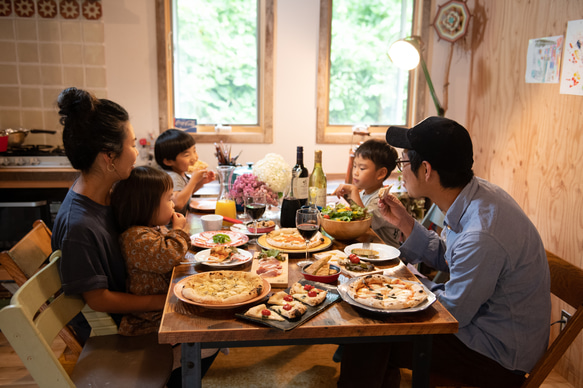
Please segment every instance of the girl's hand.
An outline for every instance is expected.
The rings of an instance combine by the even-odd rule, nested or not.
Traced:
[[[180,213],[176,212],[173,214],[172,221],[172,229],[183,229],[186,225],[186,218]]]

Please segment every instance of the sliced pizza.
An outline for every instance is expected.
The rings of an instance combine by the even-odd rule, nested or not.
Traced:
[[[270,306],[270,309],[276,312],[289,319],[296,319],[301,317],[307,310],[306,306],[301,303],[297,303],[291,302],[293,303],[287,303],[283,305],[274,305]]]
[[[272,246],[281,249],[298,249],[296,250],[306,249],[306,243],[304,239],[296,228],[280,228],[282,229],[274,230],[266,235],[266,242]],[[320,232],[317,232],[315,236],[308,241],[308,248],[312,248],[320,245],[324,240]]]
[[[270,320],[281,321],[286,321],[283,317],[276,312],[269,309],[267,307],[264,303],[251,308],[243,314],[253,318]]]
[[[285,292],[286,291],[279,291],[277,292],[271,296],[267,302],[268,304],[277,305],[284,305],[290,303],[301,303],[296,301],[295,301],[293,297]]]
[[[358,279],[357,281],[352,282],[348,288],[348,293],[350,297],[359,303],[379,309],[392,310],[404,309],[414,307],[426,300],[428,296],[424,288],[420,283],[409,281],[404,281],[400,279],[382,275],[369,275]]]

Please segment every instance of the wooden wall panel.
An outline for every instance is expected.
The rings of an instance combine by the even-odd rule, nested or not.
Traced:
[[[559,95],[559,84],[525,84],[526,55],[529,39],[565,34],[568,20],[583,19],[583,1],[551,0],[512,1],[500,0],[476,0],[473,12],[472,56],[471,81],[467,122],[474,144],[476,174],[506,189],[519,203],[539,230],[547,249],[579,267],[583,266],[583,96]],[[583,388],[583,336],[580,335],[561,361],[558,371],[575,386]],[[561,305],[553,299],[553,321],[558,320],[561,308],[571,311],[570,307]]]

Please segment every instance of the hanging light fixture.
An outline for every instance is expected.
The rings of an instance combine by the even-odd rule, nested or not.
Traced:
[[[394,42],[389,48],[388,55],[392,62],[399,67],[406,70],[411,70],[417,67],[420,63],[431,95],[437,112],[438,116],[444,116],[445,112],[435,92],[433,84],[425,62],[421,53],[422,40],[417,36],[412,36]]]

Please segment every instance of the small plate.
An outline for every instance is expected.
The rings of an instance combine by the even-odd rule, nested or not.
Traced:
[[[249,237],[245,234],[226,230],[220,231],[210,231],[198,233],[191,236],[191,241],[193,245],[198,247],[205,248],[210,248],[214,247],[218,245],[237,246],[243,245],[249,241]],[[213,237],[217,234],[223,234],[227,235],[231,238],[230,242],[223,244],[218,244],[213,242]]]
[[[208,259],[211,253],[211,249],[207,249],[197,253],[194,257],[195,262],[200,263],[206,265],[210,267],[224,268],[237,266],[248,262],[253,259],[253,255],[249,252],[241,249],[237,249],[238,253],[236,260],[231,259],[227,260],[227,263],[215,262],[209,262]]]
[[[190,203],[190,207],[196,210],[203,211],[215,211],[216,207],[216,200],[213,200],[191,199]]]
[[[348,293],[348,289],[351,283],[360,279],[358,278],[359,277],[350,279],[348,282],[339,285],[337,289],[340,295],[344,301],[356,307],[377,313],[386,314],[393,314],[410,313],[425,310],[435,302],[436,298],[435,294],[434,294],[421,283],[415,282],[410,281],[401,279],[402,281],[412,283],[417,283],[423,286],[424,289],[428,296],[426,300],[420,304],[414,307],[410,308],[395,310],[388,310],[380,309],[365,305],[361,304],[350,297]]]
[[[400,257],[400,250],[391,246],[382,244],[371,243],[369,249],[374,250],[379,252],[379,258],[372,259],[370,258],[359,256],[359,258],[365,261],[374,262],[379,262],[394,259]],[[344,249],[344,253],[348,256],[351,254],[353,249],[363,249],[363,243],[357,243],[348,246]]]
[[[230,227],[230,230],[236,232],[243,233],[249,236],[256,236],[260,235],[265,234],[274,230],[278,227],[274,226],[269,228],[258,228],[258,231],[255,233],[250,230],[254,230],[247,227],[247,223],[243,224],[235,224]]]
[[[261,300],[267,296],[271,290],[271,285],[266,279],[262,279],[263,281],[263,289],[261,293],[258,297],[251,299],[247,301],[233,304],[217,305],[205,304],[196,302],[184,297],[182,294],[182,290],[184,285],[188,280],[192,276],[197,276],[198,274],[192,275],[181,280],[175,285],[173,289],[175,294],[177,298],[186,303],[202,307],[209,309],[221,310],[226,309],[231,309],[246,305],[252,303],[257,302]]]

